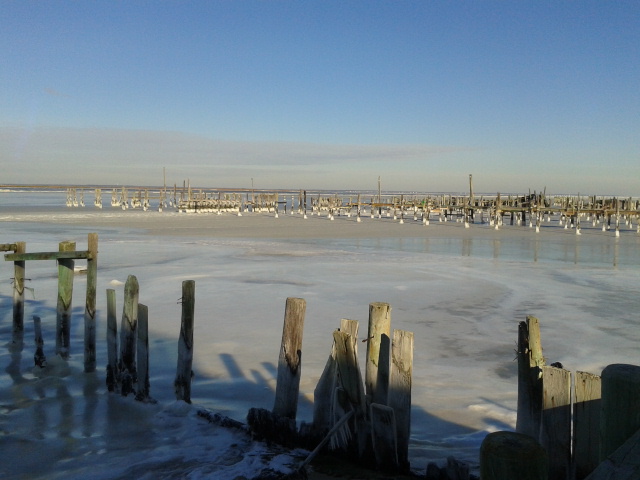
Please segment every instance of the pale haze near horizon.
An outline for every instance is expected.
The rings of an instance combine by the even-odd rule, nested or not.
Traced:
[[[476,192],[543,190],[554,193],[640,195],[640,3],[636,2],[190,2],[81,3],[53,2],[2,2],[0,38],[3,62],[0,72],[0,184],[162,184],[164,167],[170,184],[187,179],[201,187],[257,188],[374,189],[380,176],[386,190],[465,191],[472,173]]]

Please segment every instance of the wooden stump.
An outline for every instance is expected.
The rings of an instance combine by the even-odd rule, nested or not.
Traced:
[[[480,477],[484,480],[548,480],[548,466],[547,455],[543,447],[530,436],[514,432],[501,431],[488,434],[482,442],[480,450]]]
[[[640,366],[621,364],[613,364],[608,366],[603,370],[601,379],[602,399],[602,407],[600,421],[600,432],[601,436],[600,461],[603,461],[640,429]]]
[[[280,416],[292,419],[296,419],[301,369],[301,356],[303,329],[306,309],[306,300],[299,298],[287,298],[286,303],[282,339],[278,364],[276,392],[273,413]]]
[[[195,293],[195,282],[192,280],[187,280],[182,283],[182,306],[181,327],[178,348],[177,375],[174,383],[176,399],[191,403],[191,384],[192,372],[193,350],[194,315]]]
[[[56,354],[58,354],[63,358],[68,358],[70,347],[70,336],[71,310],[73,288],[74,270],[74,259],[58,259],[58,290],[57,305],[56,328]],[[76,246],[75,242],[67,241],[59,243],[59,252],[63,252],[74,251]]]

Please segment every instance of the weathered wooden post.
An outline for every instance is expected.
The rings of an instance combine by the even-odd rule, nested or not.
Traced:
[[[13,295],[13,333],[16,334],[22,333],[24,329],[24,304],[25,260],[14,261],[14,272]],[[26,242],[16,242],[15,245],[14,253],[19,254],[26,252]]]
[[[602,404],[600,423],[600,435],[601,440],[599,460],[603,461],[640,429],[640,366],[621,364],[613,364],[608,366],[603,370],[601,380]]]
[[[35,365],[42,368],[46,366],[46,357],[44,354],[43,349],[44,343],[42,335],[41,326],[41,320],[39,316],[35,315],[33,316],[34,328],[34,333],[35,339],[36,351],[34,355],[34,361]]]
[[[143,401],[148,400],[150,388],[149,377],[149,361],[148,338],[148,306],[139,303],[138,308],[138,324],[137,347],[137,370],[138,380],[137,385],[136,400]]]
[[[116,298],[116,292],[112,289],[107,289],[107,352],[108,358],[106,380],[108,391],[112,392],[116,390],[118,379],[118,356],[117,327]]]
[[[571,373],[565,369],[549,366],[542,366],[543,399],[542,426],[539,440],[548,453],[549,465],[549,480],[565,480],[570,477],[571,457]]]
[[[480,450],[480,477],[484,480],[548,480],[548,464],[546,451],[535,439],[528,435],[512,432],[501,431],[488,434],[482,442]]]
[[[192,373],[193,351],[194,316],[195,296],[195,281],[191,280],[185,280],[182,284],[182,306],[181,327],[179,340],[177,372],[174,384],[175,389],[176,399],[191,403],[191,383]]]
[[[274,407],[272,412],[277,415],[292,419],[296,419],[301,369],[301,355],[303,330],[306,308],[306,301],[301,298],[295,298],[289,297],[286,301],[283,331],[278,365],[276,390]]]
[[[575,480],[581,480],[585,478],[598,466],[599,450],[600,444],[599,429],[601,405],[601,380],[599,376],[584,372],[577,371],[575,375],[575,397],[573,421],[573,460],[575,468]]]
[[[119,372],[121,376],[121,394],[125,396],[133,391],[133,385],[136,381],[136,341],[138,317],[138,307],[139,287],[137,279],[134,275],[129,275],[125,284],[124,295],[124,303],[121,323],[120,354],[121,352]]]
[[[541,346],[539,321],[535,317],[527,316],[526,322],[520,322],[518,329],[518,399],[516,431],[538,439],[540,433],[542,409],[542,390],[541,367],[545,364]]]
[[[401,470],[409,471],[408,449],[411,425],[411,398],[414,333],[396,329],[393,333],[391,370],[388,400],[388,405],[394,409],[396,424],[398,456],[398,462]]]
[[[368,404],[373,402],[386,404],[386,398],[380,398],[376,395],[379,379],[383,382],[380,386],[379,397],[385,397],[384,391],[388,391],[389,351],[386,350],[387,357],[381,357],[381,350],[382,336],[385,335],[389,340],[391,327],[391,308],[388,303],[378,302],[374,302],[369,305],[369,322],[368,326],[366,362],[365,371],[365,391]],[[382,369],[379,376],[379,368],[383,368]],[[383,385],[385,380],[388,385]]]
[[[97,233],[88,233],[88,242],[87,271],[86,299],[84,318],[84,372],[95,372],[96,364],[96,322],[95,318],[96,312],[97,261],[98,261],[98,237]]]
[[[63,358],[68,358],[70,346],[70,333],[71,309],[74,274],[74,259],[59,258],[58,261],[58,291],[57,306],[56,329],[56,354],[58,354]],[[71,241],[64,241],[59,244],[59,252],[66,252],[75,251],[76,243]]]
[[[372,446],[377,467],[383,470],[395,473],[398,469],[398,453],[396,433],[397,429],[394,409],[388,406],[372,403],[370,406],[369,417],[371,422],[372,436]]]

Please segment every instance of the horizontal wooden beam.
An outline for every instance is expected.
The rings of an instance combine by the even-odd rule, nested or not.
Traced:
[[[5,254],[5,261],[16,261],[39,260],[49,260],[72,259],[93,259],[93,255],[88,251],[77,251],[59,252],[41,252],[13,254]]]

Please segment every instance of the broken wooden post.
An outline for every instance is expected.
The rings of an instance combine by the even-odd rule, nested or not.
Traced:
[[[480,477],[484,480],[547,480],[548,470],[547,454],[544,448],[531,436],[514,432],[499,431],[488,434],[482,442],[480,450]]]
[[[74,274],[74,259],[58,258],[58,289],[57,306],[56,329],[56,354],[58,354],[63,358],[68,358],[70,346],[70,335],[71,309]],[[75,250],[76,243],[71,241],[64,241],[59,244],[59,252],[70,252]]]
[[[278,364],[276,389],[274,406],[272,412],[277,415],[295,420],[297,411],[299,388],[301,373],[301,355],[303,330],[306,308],[306,301],[301,298],[295,298],[289,297],[286,301],[282,339]]]
[[[575,395],[573,429],[573,458],[576,480],[584,480],[598,465],[600,441],[599,430],[601,403],[601,380],[599,376],[593,374],[577,371],[575,375]]]
[[[369,304],[369,319],[367,339],[367,347],[365,373],[365,387],[366,397],[369,404],[373,402],[376,397],[379,376],[378,371],[380,365],[383,364],[383,372],[380,379],[384,381],[384,368],[388,373],[388,362],[389,364],[388,349],[386,358],[381,357],[381,351],[380,347],[382,340],[382,334],[390,338],[391,322],[390,314],[391,310],[389,303],[377,302]],[[386,390],[389,386],[381,385],[381,389]],[[386,399],[379,401],[376,403],[386,403]],[[388,383],[388,375],[386,380]]]
[[[117,365],[118,352],[117,333],[116,295],[115,289],[107,289],[107,352],[108,358],[106,380],[108,391],[112,392],[116,390],[118,374]]]
[[[23,332],[24,328],[24,301],[25,263],[24,259],[19,261],[14,261],[13,297],[13,332],[14,336]],[[18,254],[26,252],[26,242],[16,242],[14,246],[14,253]]]
[[[600,423],[600,434],[601,442],[599,458],[602,462],[640,429],[640,366],[624,364],[613,364],[606,367],[602,372],[601,382],[602,404]]]
[[[540,329],[538,319],[528,315],[525,322],[520,322],[518,329],[518,398],[516,431],[538,439],[540,431],[542,408],[542,391],[541,368],[544,364],[540,339]]]
[[[42,368],[46,366],[46,357],[44,354],[43,349],[44,343],[42,335],[41,326],[41,320],[39,316],[35,315],[33,316],[34,328],[34,333],[35,339],[36,351],[34,355],[34,361],[35,365]]]
[[[388,399],[388,405],[394,409],[397,431],[396,429],[399,468],[403,471],[408,472],[410,467],[408,456],[408,451],[411,423],[411,398],[414,337],[413,333],[401,330],[394,330],[392,343],[390,381]]]
[[[125,284],[124,293],[124,304],[121,322],[120,343],[120,365],[118,369],[121,377],[121,394],[125,396],[133,392],[133,385],[136,381],[136,367],[135,363],[136,355],[136,339],[137,331],[138,309],[139,286],[136,276],[129,275]]]
[[[138,308],[138,324],[137,347],[137,372],[138,380],[137,385],[136,400],[143,401],[148,400],[150,388],[149,377],[149,361],[148,338],[148,306],[139,303]]]
[[[570,477],[571,455],[571,373],[565,369],[549,366],[542,366],[543,397],[542,426],[540,436],[540,442],[548,453],[549,467],[549,480],[565,480]]]
[[[96,364],[96,319],[95,321],[96,310],[97,263],[98,249],[98,235],[95,233],[88,233],[88,250],[89,254],[87,260],[87,274],[86,297],[84,320],[84,372],[95,372]]]
[[[191,383],[192,373],[193,351],[194,316],[195,294],[195,281],[191,280],[185,280],[182,284],[182,306],[181,325],[178,349],[177,374],[174,383],[176,399],[191,403]]]

